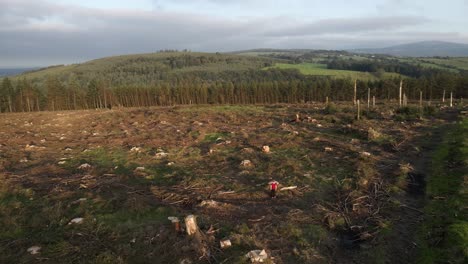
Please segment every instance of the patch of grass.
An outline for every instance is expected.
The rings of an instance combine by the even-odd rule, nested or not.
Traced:
[[[206,134],[206,135],[204,139],[205,142],[209,142],[213,143],[217,141],[218,139],[223,140],[224,140],[230,137],[230,133],[222,132],[214,132],[216,133],[212,133]]]
[[[395,113],[395,120],[400,121],[407,121],[414,120],[419,118],[421,113],[418,107],[408,106],[404,107],[401,107],[397,109]]]
[[[101,148],[96,148],[80,154],[78,157],[67,161],[62,167],[63,167],[75,173],[79,171],[78,168],[81,164],[87,163],[93,166],[93,169],[98,173],[108,173],[111,171],[118,175],[129,175],[137,165],[132,166],[127,162],[128,153],[122,150],[117,150]]]
[[[324,110],[324,113],[327,114],[336,114],[339,110],[337,106],[333,103],[328,103],[330,104],[327,104]]]
[[[147,225],[153,223],[161,223],[167,220],[167,217],[172,215],[174,212],[168,208],[164,207],[160,207],[152,208],[151,207],[143,210],[139,210],[134,212],[126,210],[121,210],[114,212],[100,215],[96,215],[96,219],[100,222],[112,227],[116,227],[128,229],[135,228],[141,226]]]
[[[148,175],[143,178],[139,177],[139,183],[146,184],[150,183],[161,186],[168,186],[173,185],[177,183],[184,178],[189,175],[189,171],[185,168],[183,169],[178,167],[174,165],[171,166],[159,164],[157,165],[152,165],[146,168],[145,167],[145,171]]]
[[[374,75],[367,72],[363,72],[346,70],[342,70],[328,69],[326,64],[312,63],[290,64],[282,63],[278,63],[274,66],[270,67],[264,69],[276,68],[285,69],[297,69],[303,74],[307,75],[328,76],[339,78],[346,78],[364,80],[374,80],[379,79]],[[383,78],[399,77],[401,75],[394,73],[384,73]]]
[[[417,263],[468,263],[468,214],[465,207],[468,202],[468,187],[466,173],[468,150],[468,119],[464,119],[461,123],[457,125],[454,129],[447,133],[442,144],[438,148],[433,157],[431,173],[427,183],[427,190],[426,190],[428,202],[424,209],[427,216],[421,228],[419,237],[421,246],[419,257]]]

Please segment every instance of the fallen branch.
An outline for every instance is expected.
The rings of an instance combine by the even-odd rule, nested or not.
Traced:
[[[411,207],[403,204],[399,206],[402,207],[410,209],[418,212],[422,214],[423,214],[425,213],[420,210],[413,207]]]
[[[185,197],[184,199],[174,202],[170,203],[171,205],[176,204],[183,202],[187,200]]]
[[[249,222],[259,222],[265,219],[265,216],[260,217],[262,218],[254,219],[248,219]]]
[[[221,195],[228,194],[232,194],[236,192],[234,191],[220,191],[216,194]]]

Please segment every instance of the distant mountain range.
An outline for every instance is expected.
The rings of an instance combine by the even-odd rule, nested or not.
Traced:
[[[21,73],[38,69],[39,68],[35,67],[33,68],[0,68],[0,77],[9,76],[11,76],[16,75]]]
[[[468,57],[468,44],[454,43],[450,42],[436,41],[422,41],[424,42],[419,42],[399,45],[382,48],[359,49],[349,50],[351,52],[373,54],[382,54],[405,57],[430,57],[439,56],[446,57]]]

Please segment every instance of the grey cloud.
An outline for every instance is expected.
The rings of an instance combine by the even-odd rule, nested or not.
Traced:
[[[95,58],[121,54],[151,52],[161,49],[189,49],[201,51],[226,51],[265,47],[278,48],[319,48],[336,49],[379,46],[401,42],[426,39],[468,41],[467,37],[456,33],[404,32],[398,31],[428,22],[426,18],[405,16],[391,17],[320,20],[314,23],[307,23],[287,17],[233,19],[159,10],[148,11],[138,10],[123,10],[86,8],[75,5],[63,5],[41,0],[32,1],[20,0],[0,0],[0,67],[11,66],[25,66],[80,62]],[[278,24],[284,26],[277,30]]]
[[[286,27],[268,32],[267,35],[274,36],[301,36],[316,35],[336,33],[351,33],[375,31],[392,30],[399,29],[410,26],[413,26],[429,22],[428,19],[421,17],[414,17],[409,16],[405,17],[380,17],[364,18],[330,19],[322,20],[309,24],[298,26]]]

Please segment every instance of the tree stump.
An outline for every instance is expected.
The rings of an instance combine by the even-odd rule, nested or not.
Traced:
[[[198,226],[196,222],[196,219],[194,215],[189,215],[185,218],[186,230],[187,234],[190,236],[192,236],[199,232],[199,230]]]
[[[193,215],[188,215],[185,219],[186,229],[187,233],[191,238],[192,236],[192,245],[193,247],[200,256],[200,258],[205,258],[210,259],[211,255],[210,252],[210,248],[208,244],[208,239],[207,239],[205,234],[200,231],[196,221],[196,217]]]

